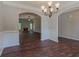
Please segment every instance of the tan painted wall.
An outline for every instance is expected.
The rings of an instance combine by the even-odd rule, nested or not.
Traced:
[[[65,13],[60,16],[59,17],[59,27],[58,25],[59,32],[59,36],[73,39],[78,40],[79,40],[79,10],[75,10],[70,12]]]

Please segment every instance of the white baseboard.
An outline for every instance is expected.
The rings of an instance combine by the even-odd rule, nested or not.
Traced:
[[[62,37],[70,39],[79,41],[79,39],[77,38],[71,37],[67,35],[61,35],[58,37]]]
[[[2,53],[4,48],[1,48],[0,51],[0,57]]]
[[[55,40],[51,39],[49,40],[51,40],[57,43],[58,43],[58,38],[53,39]]]
[[[2,53],[4,48],[3,49],[3,44],[4,38],[3,40],[4,37],[3,32],[0,32],[0,57]]]
[[[41,41],[47,40],[49,39],[41,39]]]

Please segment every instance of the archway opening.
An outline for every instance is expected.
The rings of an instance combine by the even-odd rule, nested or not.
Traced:
[[[19,14],[19,33],[20,37],[19,35],[20,41],[20,45],[24,46],[26,44],[35,42],[39,40],[41,40],[41,17],[38,15],[34,13],[28,13],[27,12]]]

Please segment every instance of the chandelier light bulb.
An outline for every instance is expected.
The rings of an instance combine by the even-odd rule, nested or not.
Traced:
[[[52,5],[52,1],[48,2],[48,5],[51,6]]]
[[[46,15],[48,15],[50,17],[53,15],[51,14],[57,13],[59,9],[60,5],[60,3],[56,3],[56,5],[53,1],[49,1],[48,3],[49,4],[45,6],[41,6],[43,14]]]
[[[46,9],[45,8],[45,6],[41,6],[42,10]]]
[[[50,10],[52,13],[53,9],[53,8],[51,8]]]
[[[60,4],[58,3],[55,4],[56,8],[59,8]]]
[[[47,12],[47,9],[45,7],[44,12]]]

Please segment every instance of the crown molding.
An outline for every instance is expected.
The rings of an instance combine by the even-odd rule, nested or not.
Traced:
[[[4,5],[7,5],[12,6],[18,8],[26,9],[29,10],[40,13],[42,11],[40,9],[33,6],[34,7],[27,5],[25,5],[18,3],[17,4],[13,2],[3,2]]]
[[[30,10],[41,15],[42,15],[41,10],[42,9],[26,4],[28,5],[19,4],[21,3],[8,2],[3,1],[2,3],[5,5],[13,6],[17,8],[20,8]],[[58,13],[59,15],[66,12],[78,9],[77,7],[79,7],[79,2],[75,2],[75,3],[70,4],[66,6],[63,6]]]
[[[75,2],[75,3],[68,5],[62,8],[60,12],[58,13],[60,14],[72,11],[78,9],[79,9],[79,2]]]

